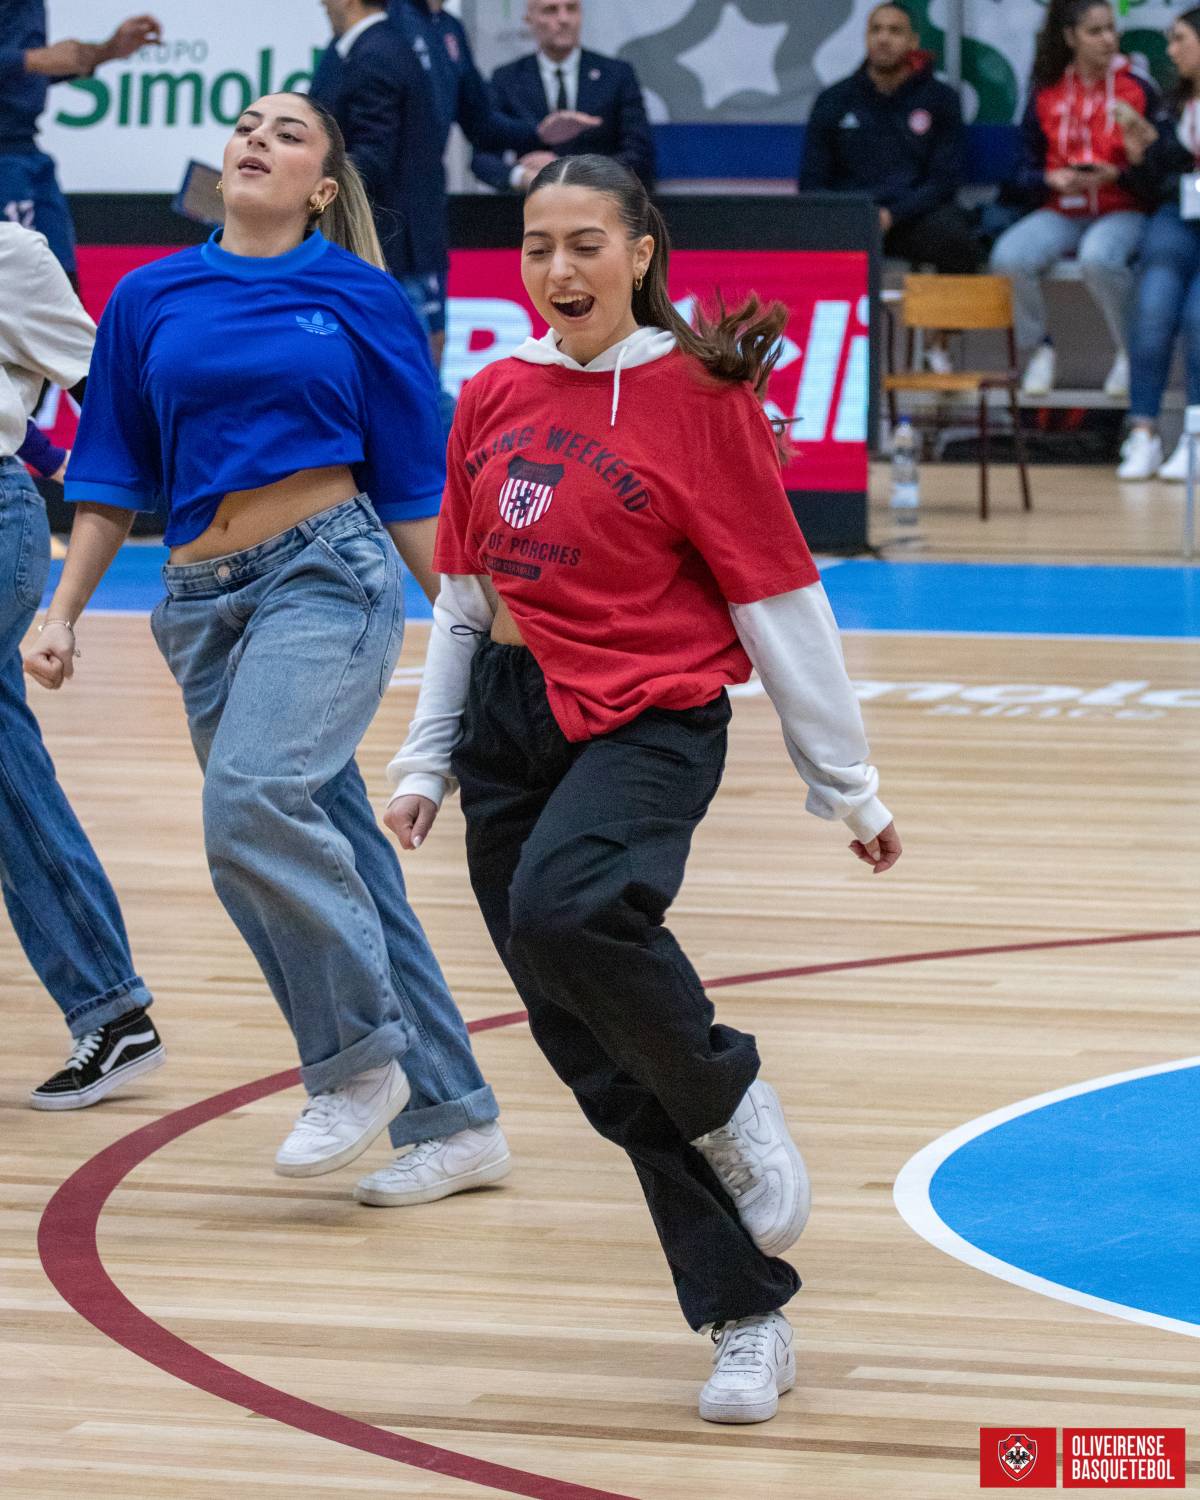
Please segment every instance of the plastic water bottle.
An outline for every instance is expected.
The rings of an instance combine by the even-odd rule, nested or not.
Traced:
[[[899,419],[892,440],[890,508],[897,522],[904,525],[917,524],[920,496],[918,461],[918,438],[909,418]]]

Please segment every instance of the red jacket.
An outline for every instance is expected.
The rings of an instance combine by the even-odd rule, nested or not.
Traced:
[[[1130,190],[1124,175],[1128,166],[1122,135],[1112,107],[1117,100],[1124,100],[1144,116],[1151,117],[1159,101],[1152,84],[1134,72],[1126,59],[1117,57],[1106,79],[1086,85],[1071,66],[1057,83],[1037,89],[1029,103],[1024,124],[1026,162],[1022,165],[1032,188],[1034,177],[1044,185],[1044,174],[1055,169],[1095,162],[1119,166],[1123,175],[1116,183],[1099,185],[1084,194],[1058,196],[1053,205],[1067,215],[1092,215],[1144,207]]]

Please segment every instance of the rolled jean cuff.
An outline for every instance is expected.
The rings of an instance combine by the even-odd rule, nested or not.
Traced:
[[[499,1108],[491,1087],[486,1085],[459,1099],[417,1109],[406,1109],[391,1122],[389,1133],[393,1147],[402,1147],[429,1139],[442,1139],[466,1129],[485,1125],[499,1118]]]
[[[322,1061],[300,1066],[300,1080],[309,1094],[333,1091],[343,1086],[357,1075],[395,1060],[401,1062],[410,1045],[410,1035],[403,1022],[394,1021],[361,1038],[340,1052]]]
[[[122,983],[66,1013],[64,1018],[72,1037],[78,1039],[136,1010],[149,1008],[153,1003],[151,993],[140,976],[134,975]]]

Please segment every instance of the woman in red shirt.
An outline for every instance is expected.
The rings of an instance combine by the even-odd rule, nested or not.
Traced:
[[[775,438],[757,396],[776,358],[787,309],[754,300],[696,333],[677,315],[669,299],[667,230],[640,183],[616,161],[582,155],[547,165],[527,194],[522,268],[527,291],[550,331],[467,384],[455,418],[435,560],[442,582],[417,716],[390,770],[397,789],[385,818],[406,849],[421,844],[449,787],[460,783],[472,884],[491,935],[528,1010],[534,1038],[596,1129],[631,1155],[690,1325],[714,1328],[716,1367],[701,1396],[701,1416],[720,1422],[766,1421],[796,1377],[791,1330],[781,1310],[800,1282],[782,1259],[809,1214],[808,1180],[750,1036],[715,1022],[712,1004],[663,919],[682,882],[691,838],[721,780],[730,708],[726,688],[757,669],[783,720],[788,751],[810,788],[809,810],[849,824],[854,853],[881,873],[898,859],[901,845],[878,790],[830,609],[782,485]]]
[[[1013,185],[1039,207],[1008,228],[993,248],[990,269],[1013,280],[1017,345],[1029,358],[1022,385],[1026,395],[1045,395],[1054,387],[1056,352],[1049,337],[1041,277],[1064,257],[1076,255],[1084,282],[1103,314],[1117,352],[1103,389],[1109,397],[1124,398],[1130,393],[1126,333],[1132,278],[1131,267],[1146,226],[1145,206],[1132,191],[1121,118],[1148,117],[1157,109],[1158,93],[1119,55],[1116,19],[1107,0],[1071,0],[1051,6],[1038,41],[1031,94],[1022,126],[1022,156]]]

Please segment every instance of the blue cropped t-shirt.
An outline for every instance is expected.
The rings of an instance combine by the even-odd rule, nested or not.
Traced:
[[[438,513],[445,477],[445,445],[428,342],[406,297],[394,279],[315,232],[292,251],[269,258],[237,256],[222,249],[217,233],[206,243],[139,268],[119,282],[101,319],[77,437],[66,475],[65,498],[139,510],[168,508],[167,545],[185,544],[208,528],[225,494],[267,485],[298,471],[345,464],[384,522],[420,519]]]

